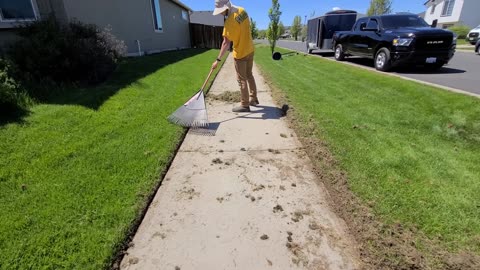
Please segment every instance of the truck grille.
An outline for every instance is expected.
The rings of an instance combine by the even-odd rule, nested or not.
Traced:
[[[433,50],[450,49],[453,41],[451,36],[439,36],[421,37],[421,36],[416,38],[415,47],[416,50]]]
[[[479,37],[479,33],[477,32],[473,32],[475,33],[471,33],[470,32],[469,37]]]

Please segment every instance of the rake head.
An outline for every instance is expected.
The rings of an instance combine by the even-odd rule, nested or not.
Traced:
[[[202,127],[208,127],[209,123],[208,118],[203,90],[199,90],[190,100],[188,100],[185,104],[179,108],[167,118],[171,123],[179,125],[185,127],[191,127],[195,128]]]

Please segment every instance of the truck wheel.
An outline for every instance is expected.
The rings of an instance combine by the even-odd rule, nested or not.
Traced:
[[[386,72],[390,70],[391,68],[391,64],[390,51],[386,48],[381,48],[377,53],[375,57],[374,64],[376,69],[380,71]]]
[[[345,56],[342,45],[341,44],[337,44],[339,45],[336,45],[335,50],[335,59],[338,61],[343,61],[345,58]]]

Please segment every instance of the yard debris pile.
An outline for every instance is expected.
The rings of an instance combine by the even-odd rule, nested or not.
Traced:
[[[210,93],[208,96],[209,99],[217,101],[221,101],[225,102],[234,103],[240,102],[241,98],[240,93],[239,91],[231,92],[233,91],[227,91],[220,94],[216,94]]]

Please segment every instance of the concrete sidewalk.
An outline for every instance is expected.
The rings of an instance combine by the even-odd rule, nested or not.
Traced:
[[[295,134],[281,117],[280,111],[273,102],[269,88],[255,67],[254,75],[258,84],[260,107],[251,107],[252,113],[236,114],[231,112],[232,107],[238,104],[228,104],[217,101],[208,101],[208,108],[211,125],[216,132],[216,136],[203,136],[189,132],[171,166],[121,264],[121,269],[179,269],[183,270],[248,269],[360,269],[358,250],[351,237],[347,234],[344,222],[335,216],[328,206],[328,194],[312,172],[311,163]],[[234,72],[233,58],[229,56],[212,87],[211,93],[218,94],[224,91],[239,91]]]

